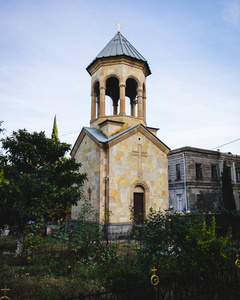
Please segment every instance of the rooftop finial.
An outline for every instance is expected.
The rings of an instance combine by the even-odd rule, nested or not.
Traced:
[[[120,33],[120,28],[122,28],[122,25],[121,27],[119,21],[118,23],[114,24],[118,26],[118,30],[117,33]]]

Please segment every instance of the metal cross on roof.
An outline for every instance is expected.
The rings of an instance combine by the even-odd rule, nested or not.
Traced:
[[[121,27],[119,21],[118,23],[114,24],[118,26],[118,32],[116,33],[120,33],[120,28],[122,28],[122,25]]]

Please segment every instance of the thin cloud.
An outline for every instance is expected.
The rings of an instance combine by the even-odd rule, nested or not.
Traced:
[[[223,4],[224,8],[222,12],[222,18],[229,23],[234,26],[236,26],[240,25],[240,1],[238,0],[232,0],[228,1],[224,1]]]

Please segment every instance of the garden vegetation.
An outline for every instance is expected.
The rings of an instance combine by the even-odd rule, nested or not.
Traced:
[[[77,220],[75,230],[71,227],[68,219],[57,226],[50,236],[43,236],[44,224],[41,220],[25,229],[25,255],[14,257],[17,242],[14,236],[0,238],[1,277],[0,282],[1,288],[6,285],[10,288],[9,295],[10,299],[59,299],[63,296],[74,296],[103,290],[138,289],[140,293],[147,290],[151,296],[154,287],[150,285],[151,268],[156,267],[160,283],[186,274],[203,278],[230,266],[234,264],[236,253],[232,253],[232,245],[230,231],[224,236],[217,236],[215,214],[207,215],[192,213],[182,215],[178,214],[164,215],[158,211],[150,210],[144,221],[144,226],[134,225],[125,240],[112,239],[107,242],[104,238],[105,225],[93,221],[94,213],[86,201],[85,207]]]

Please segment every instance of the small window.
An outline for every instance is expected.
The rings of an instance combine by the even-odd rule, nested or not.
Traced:
[[[168,179],[170,182],[171,178],[171,167],[172,166],[168,165]]]
[[[236,168],[236,179],[239,183],[240,179],[240,168]]]
[[[215,165],[211,165],[211,179],[213,180],[217,180],[217,166]]]
[[[176,180],[180,180],[181,178],[181,167],[180,163],[179,163],[175,165],[176,167]]]
[[[202,164],[196,163],[196,179],[202,179],[203,178],[202,171]]]
[[[182,195],[181,194],[177,194],[177,203],[178,211],[182,211]]]

